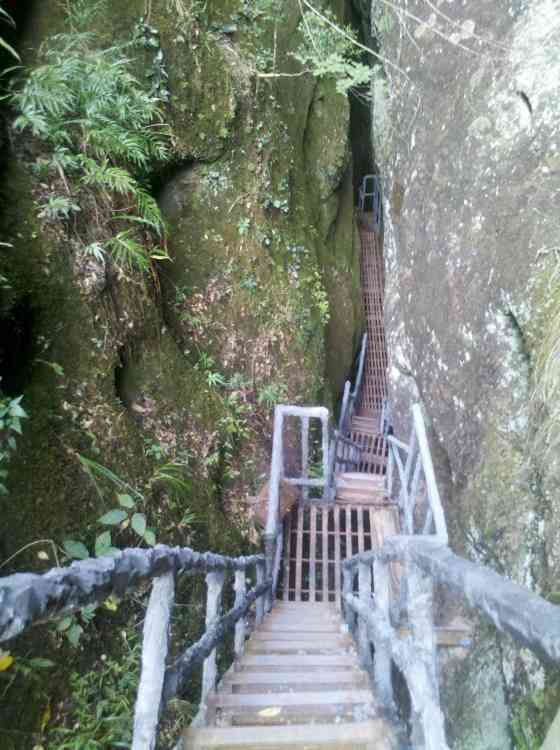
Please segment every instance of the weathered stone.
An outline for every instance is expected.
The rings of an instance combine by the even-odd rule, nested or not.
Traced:
[[[426,24],[420,27],[407,15],[386,30],[382,52],[407,75],[388,67],[389,90],[386,98],[381,84],[375,88],[374,113],[389,110],[390,124],[377,124],[376,139],[385,174],[385,239],[387,274],[387,329],[396,433],[401,434],[411,397],[422,400],[431,419],[431,442],[453,547],[538,591],[554,591],[560,570],[558,515],[559,466],[551,445],[557,430],[558,383],[552,355],[558,334],[558,280],[553,247],[558,248],[560,231],[555,207],[560,193],[560,176],[554,166],[558,137],[560,66],[556,48],[560,22],[557,3],[547,0],[524,2],[446,4],[449,23],[422,0],[398,4]],[[493,681],[480,679],[481,663],[472,662],[472,683],[481,685],[473,712],[488,722],[488,736],[507,737],[507,725],[494,733],[492,703],[496,696],[496,716],[506,721],[507,713]],[[511,656],[506,649],[495,653],[496,674],[505,674],[505,693],[510,697],[519,685]],[[486,748],[484,723],[469,744],[469,729],[455,736],[456,747]],[[528,695],[542,684],[542,670],[529,680]],[[411,33],[421,27],[420,51],[402,25]],[[543,377],[549,373],[548,388],[542,389]]]

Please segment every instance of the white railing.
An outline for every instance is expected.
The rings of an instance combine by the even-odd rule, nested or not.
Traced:
[[[283,520],[280,513],[280,505],[281,483],[284,482],[302,488],[304,497],[308,497],[309,489],[314,488],[321,490],[321,499],[328,500],[329,446],[329,410],[324,407],[305,407],[285,405],[278,405],[275,409],[273,442],[269,489],[269,500],[266,527],[264,537],[267,577],[272,579],[273,583],[267,602],[267,609],[271,608],[276,594],[283,542]],[[287,418],[296,418],[300,421],[301,449],[301,476],[286,476],[284,428]],[[321,454],[322,478],[310,478],[310,458],[309,441],[311,420],[318,420],[321,426]]]
[[[438,488],[421,405],[416,403],[412,408],[413,425],[411,431],[409,442],[405,443],[390,434],[386,435],[389,451],[386,476],[386,494],[391,498],[396,494],[401,516],[403,533],[407,535],[420,534],[424,535],[435,534],[440,541],[447,543],[448,535],[444,512]],[[386,431],[388,427],[385,414],[383,420]]]

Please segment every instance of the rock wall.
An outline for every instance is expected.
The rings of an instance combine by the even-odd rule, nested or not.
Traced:
[[[475,0],[461,4],[415,0],[372,7],[387,76],[375,75],[373,111],[376,151],[384,177],[385,233],[387,280],[387,328],[390,353],[391,396],[396,408],[397,433],[403,430],[411,398],[421,400],[429,418],[453,548],[548,596],[555,594],[560,567],[557,434],[558,390],[558,200],[560,193],[559,151],[560,7],[554,0]],[[555,677],[505,640],[482,628],[475,649],[457,673],[445,672],[450,737],[454,748],[496,750],[508,747],[537,747],[559,703]],[[448,603],[448,617],[459,603]]]
[[[0,324],[3,384],[12,394],[22,393],[29,416],[7,479],[9,496],[1,499],[0,560],[17,555],[5,570],[46,569],[54,564],[51,542],[25,546],[38,540],[83,539],[90,547],[96,532],[95,520],[114,503],[115,488],[107,485],[101,498],[79,457],[92,459],[144,494],[143,510],[161,542],[234,553],[248,548],[249,497],[256,495],[268,472],[274,402],[334,403],[351,365],[363,325],[359,289],[359,242],[355,230],[348,101],[329,83],[306,78],[259,78],[256,57],[273,47],[283,70],[297,69],[288,54],[299,45],[297,1],[285,2],[275,36],[242,0],[202,3],[126,1],[106,4],[90,24],[106,43],[130,38],[141,17],[155,32],[169,79],[170,99],[165,111],[172,128],[172,165],[150,176],[167,220],[170,261],[154,264],[149,275],[105,270],[97,261],[77,255],[68,226],[39,221],[35,204],[46,188],[30,169],[37,153],[35,143],[10,136],[2,189],[1,239],[12,246],[3,248],[0,267],[11,288],[2,290]],[[39,44],[64,28],[64,10],[58,0],[37,3],[26,21],[21,50],[27,63],[37,64]],[[38,731],[45,708],[44,694],[30,681],[2,712],[2,725]],[[178,497],[160,477],[166,462],[181,466],[186,483]],[[81,657],[84,670],[111,642],[100,637],[87,644]],[[153,73],[153,51],[138,50],[134,68],[139,77]],[[60,663],[60,638],[37,636]],[[120,534],[119,545],[136,542],[126,529]],[[51,679],[63,693],[64,679],[60,671]],[[332,2],[333,10],[342,14],[345,3]],[[76,663],[77,652],[68,652],[67,665]]]

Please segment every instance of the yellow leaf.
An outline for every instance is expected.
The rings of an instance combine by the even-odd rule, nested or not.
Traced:
[[[110,611],[117,611],[118,607],[118,600],[114,597],[112,596],[105,600],[104,605],[105,608]]]
[[[8,653],[4,653],[0,652],[0,672],[8,670],[12,665],[15,659]]]
[[[271,707],[262,710],[258,712],[259,716],[266,718],[273,718],[279,715],[282,711],[282,707]]]
[[[43,734],[45,730],[50,721],[51,717],[51,713],[50,704],[47,705],[42,715],[41,719],[40,730]]]

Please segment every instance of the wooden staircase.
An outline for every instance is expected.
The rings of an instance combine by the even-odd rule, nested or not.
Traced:
[[[292,748],[344,750],[391,750],[396,747],[394,728],[382,715],[371,689],[367,674],[361,670],[350,637],[343,631],[342,622],[334,604],[323,603],[279,602],[248,640],[244,656],[225,674],[208,706],[207,727],[186,729],[183,750],[209,750],[213,748],[246,750]]]

